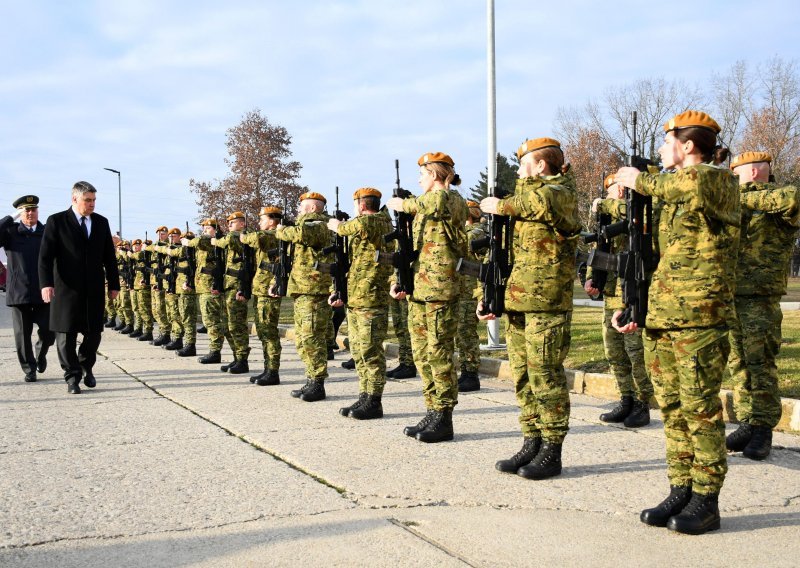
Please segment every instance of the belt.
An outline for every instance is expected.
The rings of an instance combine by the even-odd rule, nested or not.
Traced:
[[[215,267],[204,267],[199,270],[203,274],[209,275],[213,275],[215,271]]]
[[[242,276],[243,272],[243,270],[238,270],[231,268],[227,268],[225,272],[226,275],[239,278],[238,277]]]

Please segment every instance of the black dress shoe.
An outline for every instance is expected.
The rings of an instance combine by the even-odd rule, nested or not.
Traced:
[[[37,360],[37,364],[36,369],[38,373],[44,373],[47,367],[47,361],[46,357],[40,356]]]
[[[138,341],[153,341],[153,337],[152,332],[146,332],[137,338]]]
[[[80,394],[81,390],[77,382],[73,380],[67,383],[68,388],[67,390],[68,394]]]
[[[84,370],[84,376],[83,381],[85,386],[89,388],[94,388],[96,385],[96,380],[91,370]]]
[[[30,372],[25,374],[24,381],[27,382],[35,382],[37,381],[36,372],[32,371]]]

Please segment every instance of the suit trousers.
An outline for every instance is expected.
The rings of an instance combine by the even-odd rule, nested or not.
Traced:
[[[64,377],[67,382],[74,381],[79,382],[83,379],[83,371],[91,371],[96,361],[96,356],[102,334],[99,330],[84,333],[80,347],[76,349],[78,332],[56,332],[56,341],[60,363],[64,373]]]
[[[54,333],[49,330],[49,304],[22,304],[10,306],[12,313],[12,320],[17,356],[22,369],[25,374],[36,373],[37,359],[46,357],[49,347],[53,345],[55,338]],[[38,328],[38,338],[34,351],[31,338],[34,322]]]

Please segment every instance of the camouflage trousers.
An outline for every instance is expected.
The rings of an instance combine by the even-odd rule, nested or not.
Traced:
[[[171,334],[171,325],[167,313],[165,294],[164,290],[152,290],[151,293],[152,313],[155,321],[158,325],[159,333],[164,334]]]
[[[456,336],[456,344],[459,352],[460,368],[462,372],[478,373],[480,365],[480,342],[478,332],[478,327],[479,321],[476,314],[478,300],[470,298],[460,300],[458,308],[458,328]]]
[[[139,289],[133,291],[133,299],[134,309],[138,320],[137,329],[141,329],[146,333],[152,333],[153,327],[153,317],[151,305],[151,293],[149,288]]]
[[[182,337],[183,335],[182,319],[180,315],[179,301],[179,297],[177,294],[165,293],[165,297],[166,311],[170,326],[171,338],[175,340]]]
[[[644,330],[645,362],[654,386],[656,399],[661,409],[666,439],[666,456],[670,486],[691,486],[693,491],[700,494],[720,493],[727,470],[724,423],[719,393],[729,351],[728,330],[723,327],[671,330]]]
[[[510,367],[515,386],[515,394],[520,410],[519,420],[523,435],[527,437],[540,437],[551,443],[562,443],[568,431],[570,412],[570,400],[563,363],[570,349],[572,311],[558,313],[536,312],[526,313],[508,312],[506,334]]]
[[[387,336],[389,310],[388,306],[366,308],[356,308],[348,307],[347,311],[348,327],[348,333],[351,353],[354,360],[359,378],[359,393],[365,392],[372,395],[382,395],[385,385],[386,361],[383,343]]]
[[[408,317],[408,300],[398,300],[390,299],[389,308],[393,326],[399,345],[399,362],[404,365],[413,366],[414,361],[409,332]]]
[[[457,379],[453,362],[455,347],[455,338],[458,322],[458,301],[424,302],[408,301],[409,329],[414,358],[422,379],[423,395],[427,409],[438,411],[453,409],[458,400]]]
[[[117,312],[122,322],[128,325],[134,326],[134,316],[131,297],[131,292],[126,288],[121,288],[117,300]]]
[[[105,310],[105,314],[107,319],[116,318],[117,314],[116,304],[116,300],[113,300],[108,296],[106,288]]]
[[[183,341],[184,345],[195,344],[196,340],[197,306],[196,294],[193,293],[189,294],[178,294],[178,302],[181,325],[183,332]]]
[[[281,298],[275,298],[267,296],[256,296],[254,301],[255,305],[255,325],[257,334],[259,339],[262,343],[265,369],[272,370],[279,370],[282,350],[278,327],[280,315],[281,302]]]
[[[780,420],[782,409],[778,386],[776,359],[779,353],[782,338],[781,334],[782,314],[779,297],[753,296],[755,297],[735,297],[735,303],[737,318],[731,325],[730,336],[731,353],[728,362],[728,368],[734,383],[734,411],[738,420],[749,424],[774,428]]]
[[[248,301],[240,301],[236,300],[236,296],[237,290],[235,289],[226,290],[224,294],[224,303],[227,317],[229,334],[233,345],[233,353],[235,359],[245,361],[248,359],[250,350],[249,343],[248,311]]]
[[[323,381],[328,377],[327,360],[327,330],[331,320],[331,308],[327,301],[328,295],[303,295],[294,296],[294,313],[295,339],[297,351],[306,367],[307,377],[318,381]]]
[[[605,354],[615,378],[621,396],[635,396],[638,400],[649,403],[654,393],[652,384],[646,370],[644,360],[644,351],[641,329],[625,335],[616,331],[610,323],[616,309],[605,309],[604,313],[602,333]]]
[[[232,350],[234,349],[232,339],[228,327],[227,316],[227,312],[223,307],[223,296],[219,294],[202,293],[198,295],[200,311],[203,324],[207,329],[207,333],[209,340],[209,351],[221,351],[223,345],[223,341],[226,337]]]

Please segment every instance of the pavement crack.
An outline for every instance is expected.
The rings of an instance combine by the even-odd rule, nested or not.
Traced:
[[[478,565],[473,563],[462,555],[439,542],[427,536],[414,528],[415,523],[411,522],[403,522],[391,517],[386,520],[398,527],[446,554],[451,557],[463,563],[468,566],[477,567]]]

